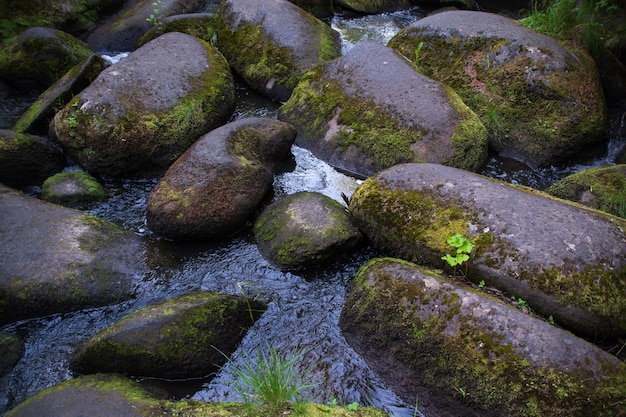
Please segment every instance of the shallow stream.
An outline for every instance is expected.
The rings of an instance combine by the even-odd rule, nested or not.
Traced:
[[[158,253],[160,267],[144,278],[136,298],[121,304],[19,322],[0,328],[0,332],[17,333],[25,340],[25,354],[11,373],[0,382],[0,415],[28,397],[48,387],[73,377],[68,365],[72,352],[83,341],[136,309],[198,289],[259,298],[268,302],[268,309],[247,333],[238,349],[220,373],[196,381],[143,381],[169,390],[173,398],[188,397],[204,401],[233,401],[239,399],[232,388],[232,367],[249,358],[256,358],[259,349],[267,349],[269,345],[283,352],[299,350],[306,352],[302,366],[315,386],[308,393],[315,401],[348,404],[353,402],[380,407],[395,416],[416,416],[414,404],[405,404],[384,386],[363,360],[345,341],[338,326],[339,317],[349,283],[361,265],[378,254],[369,247],[365,247],[325,268],[301,273],[287,273],[270,266],[261,256],[248,230],[217,243],[172,243],[154,239],[145,225],[145,204],[150,191],[159,179],[128,181],[108,181],[106,185],[112,195],[107,201],[91,207],[88,211],[146,237],[154,254]],[[274,197],[303,190],[321,192],[343,203],[341,194],[351,195],[359,181],[339,173],[304,149],[293,146],[293,158],[275,179]],[[363,17],[334,17],[332,24],[342,35],[344,52],[361,39],[372,39],[385,43],[401,28],[423,16],[419,8],[407,11]],[[543,188],[555,180],[583,167],[610,164],[606,157],[586,164],[538,171],[493,158],[484,173],[506,181]],[[238,104],[233,119],[251,116],[276,117],[278,105],[248,90],[240,83],[237,88]],[[6,119],[0,121],[7,126],[12,125]]]

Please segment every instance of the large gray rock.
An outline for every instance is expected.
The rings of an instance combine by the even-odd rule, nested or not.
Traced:
[[[306,192],[301,192],[283,197],[266,208],[257,219],[254,228],[256,239],[262,254],[273,263],[287,269],[297,269],[312,265],[319,265],[331,259],[346,253],[351,249],[361,240],[362,236],[360,232],[352,222],[350,216],[342,205],[336,201],[320,193]]]
[[[234,109],[234,82],[227,63],[222,55],[212,46],[197,38],[182,33],[166,33],[145,45],[126,58],[104,70],[93,83],[72,100],[54,118],[54,132],[65,148],[84,169],[92,173],[108,176],[139,175],[157,172],[161,173],[204,133],[226,122]]]
[[[99,25],[87,36],[86,41],[90,48],[99,53],[126,52],[134,50],[137,40],[155,25],[160,30],[159,26],[162,26],[162,20],[166,17],[179,14],[195,12],[205,4],[202,0],[132,0],[125,2],[122,8],[115,14]]]
[[[626,399],[626,366],[613,356],[597,347],[547,322],[531,316],[484,293],[454,284],[435,273],[404,261],[380,258],[371,261],[359,271],[341,314],[340,325],[348,341],[368,362],[387,386],[412,405],[418,397],[420,410],[429,416],[517,416],[532,415],[555,416],[625,416],[623,404]]]
[[[231,355],[245,334],[241,329],[248,329],[266,308],[262,303],[242,297],[203,291],[198,291],[138,310],[87,340],[73,355],[70,365],[72,370],[81,374],[106,372],[119,373],[136,376],[145,376],[176,379],[202,377],[218,371],[220,366],[224,364],[227,356]]]
[[[21,187],[31,185],[40,185],[46,178],[57,173],[63,169],[66,164],[66,158],[61,149],[50,140],[44,137],[0,129],[0,182],[13,187]]]
[[[553,198],[538,191],[514,186],[454,168],[431,164],[406,164],[390,168],[365,181],[352,196],[349,208],[361,230],[377,244],[393,256],[440,268],[448,267],[441,257],[456,250],[447,244],[447,238],[458,233],[470,239],[475,246],[466,265],[468,278],[477,283],[482,281],[513,296],[526,300],[533,310],[547,317],[552,314],[556,322],[578,334],[594,339],[605,337],[613,339],[626,335],[626,221]]]
[[[131,298],[135,293],[141,277],[146,271],[144,260],[145,244],[139,237],[99,218],[81,212],[40,201],[4,186],[0,185],[0,293],[0,325],[26,318],[38,317],[55,313],[72,311],[87,307],[107,305]]]
[[[597,143],[606,138],[606,105],[597,69],[591,57],[580,48],[573,50],[567,49],[557,40],[535,32],[506,17],[488,13],[467,11],[448,11],[429,16],[412,24],[398,33],[388,44],[416,64],[423,74],[451,86],[480,118],[490,131],[490,146],[503,156],[514,158],[534,167],[548,165],[577,155],[581,148]]]
[[[337,58],[341,53],[339,34],[324,23],[287,0],[268,0],[261,2],[254,0],[223,0],[217,22],[219,48],[234,69],[251,88],[277,101],[286,101],[303,74],[318,64]]]
[[[271,188],[273,181],[273,173],[285,162],[296,134],[295,129],[286,123],[271,119],[257,118],[245,118],[225,125],[204,135],[183,155],[174,163],[150,194],[147,203],[147,222],[149,227],[159,235],[175,239],[221,238],[243,226]]]
[[[312,151],[315,155],[340,169],[365,177],[390,166],[405,162],[430,162],[446,164],[469,170],[479,170],[487,160],[487,131],[478,118],[460,99],[452,89],[419,74],[412,65],[392,50],[376,42],[360,42],[342,58],[320,66],[305,75],[289,100],[279,110],[279,119],[293,124],[298,130],[297,144]]]

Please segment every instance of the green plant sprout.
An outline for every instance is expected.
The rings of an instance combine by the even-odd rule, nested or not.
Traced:
[[[472,251],[475,245],[471,243],[469,239],[460,234],[454,234],[456,235],[449,236],[446,241],[451,247],[456,248],[455,255],[447,254],[441,258],[441,259],[446,261],[450,266],[454,268],[454,275],[456,275],[456,267],[464,263],[469,260],[469,255]],[[467,272],[467,264],[466,268],[465,275]]]
[[[415,63],[417,64],[419,61],[419,54],[424,45],[424,42],[420,41],[422,42],[419,42],[416,48],[414,53],[415,55]]]
[[[156,31],[160,34],[163,32],[162,13],[163,9],[167,9],[167,6],[163,5],[162,0],[158,0],[152,3],[153,9],[153,13],[150,14],[146,21],[150,23],[154,26]]]

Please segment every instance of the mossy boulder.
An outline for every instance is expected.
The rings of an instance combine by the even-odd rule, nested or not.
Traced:
[[[209,403],[194,401],[169,401],[159,397],[143,388],[139,383],[128,378],[114,374],[89,375],[66,381],[45,390],[31,397],[7,413],[5,417],[29,417],[37,415],[44,415],[48,417],[65,417],[72,416],[109,417],[113,416],[136,417],[174,417],[183,416],[208,417],[272,417],[276,414],[265,412],[262,407],[251,407],[242,403]],[[361,407],[354,411],[341,407],[309,403],[301,405],[302,415],[312,417],[383,417],[387,414],[375,408]]]
[[[490,146],[502,156],[514,158],[533,167],[550,165],[577,155],[582,148],[598,143],[606,138],[607,109],[597,68],[590,56],[579,49],[569,49],[554,39],[522,26],[515,20],[491,13],[468,11],[448,11],[429,16],[412,24],[398,33],[388,44],[417,65],[423,74],[450,86],[479,117],[490,132]]]
[[[168,32],[178,32],[187,34],[201,39],[208,43],[215,45],[217,38],[217,33],[215,29],[215,15],[210,13],[192,13],[188,14],[184,14],[164,17],[159,24],[154,26],[139,39],[136,46],[139,47],[161,35]]]
[[[134,0],[125,2],[121,9],[98,25],[94,30],[90,31],[85,40],[92,50],[99,53],[128,52],[134,50],[139,39],[154,26],[161,27],[162,21],[165,17],[175,15],[194,12],[200,9],[205,3],[201,0]]]
[[[79,208],[90,202],[105,200],[107,193],[103,186],[99,183],[97,179],[82,171],[69,171],[57,174],[45,180],[42,186],[42,198],[46,201],[68,207]]]
[[[22,338],[16,334],[0,333],[0,378],[1,378],[8,374],[21,358],[24,352],[24,344]]]
[[[287,100],[303,74],[318,64],[337,58],[341,53],[340,35],[328,25],[287,0],[269,0],[262,2],[254,0],[223,0],[217,22],[219,48],[233,68],[251,88],[277,101]]]
[[[48,87],[58,80],[73,67],[89,57],[93,53],[86,44],[71,35],[61,31],[49,28],[35,27],[26,30],[14,38],[0,49],[0,77],[14,84],[20,85],[36,83]]]
[[[224,364],[227,356],[232,354],[245,334],[242,330],[251,327],[265,309],[262,303],[239,296],[226,295],[205,291],[198,291],[138,310],[87,340],[73,355],[70,365],[71,369],[79,374],[109,372],[138,376],[145,376],[176,379],[202,377],[218,371],[220,366]]]
[[[148,43],[126,58],[104,70],[91,85],[74,98],[54,117],[53,130],[62,145],[83,168],[93,174],[112,176],[162,174],[199,136],[225,123],[234,110],[234,82],[227,63],[224,58],[214,47],[199,39],[186,34],[171,32],[163,35]]]
[[[92,54],[86,59],[72,68],[62,77],[39,96],[39,98],[27,109],[13,127],[13,131],[25,133],[44,135],[48,133],[50,121],[58,110],[67,104],[73,96],[79,93],[91,83],[106,67],[104,60],[96,54]]]
[[[93,27],[100,14],[119,7],[123,4],[125,0],[30,0],[26,3],[22,0],[2,0],[0,6],[0,44],[17,35],[29,27],[45,27],[59,29],[77,36]]]
[[[556,182],[544,191],[559,198],[570,200],[626,219],[626,164],[612,166],[586,169],[570,175]]]
[[[21,187],[31,185],[40,185],[47,178],[61,171],[66,164],[66,159],[61,149],[46,137],[0,129],[0,182],[13,187]]]
[[[141,238],[97,217],[75,210],[40,201],[4,186],[0,185],[0,256],[0,325],[26,318],[39,317],[55,313],[75,311],[82,308],[112,304],[134,297],[141,276],[147,272],[145,265],[145,243]]]
[[[250,219],[273,183],[273,173],[284,164],[296,135],[295,129],[289,124],[272,119],[258,118],[244,118],[223,126],[204,135],[183,155],[174,163],[150,194],[147,203],[147,223],[151,230],[160,235],[174,239],[218,239],[238,230]]]
[[[452,89],[419,74],[412,65],[392,50],[376,42],[360,42],[341,58],[316,68],[304,76],[291,97],[279,110],[279,119],[293,124],[298,130],[297,144],[312,151],[319,158],[342,170],[350,172],[357,176],[367,177],[382,169],[404,162],[430,162],[446,164],[469,170],[479,170],[487,160],[487,131],[478,118],[462,101]]]
[[[477,284],[482,281],[513,296],[526,300],[532,309],[545,317],[552,315],[556,322],[579,335],[587,337],[616,339],[626,334],[626,221],[529,189],[515,186],[454,168],[431,164],[406,164],[389,168],[368,179],[357,188],[350,201],[350,210],[362,232],[392,256],[453,272],[441,258],[456,251],[447,242],[448,237],[460,233],[475,245],[469,259],[462,267],[468,278]]]
[[[298,269],[311,265],[319,265],[350,250],[361,240],[362,236],[360,232],[352,222],[345,208],[338,202],[320,193],[308,192],[299,192],[281,198],[266,208],[256,221],[254,228],[257,243],[263,256],[275,264],[286,269]]]
[[[464,416],[626,416],[623,405],[626,400],[626,366],[613,356],[597,347],[547,322],[531,316],[480,292],[453,283],[433,272],[397,259],[377,258],[364,265],[358,273],[341,314],[340,326],[348,341],[381,377],[384,383],[408,403],[419,399],[420,410],[427,415]]]

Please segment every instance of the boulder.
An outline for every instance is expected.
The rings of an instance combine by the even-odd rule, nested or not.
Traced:
[[[559,198],[570,200],[615,215],[619,217],[626,218],[626,164],[612,166],[586,169],[570,175],[554,183],[544,191]]]
[[[334,4],[339,7],[346,9],[364,13],[369,13],[373,14],[377,13],[407,9],[416,1],[412,0],[333,0]]]
[[[419,74],[411,64],[392,50],[376,42],[366,41],[356,45],[343,57],[316,68],[304,76],[291,97],[279,110],[279,119],[293,124],[298,130],[297,144],[312,151],[316,156],[341,170],[347,171],[356,176],[367,177],[382,169],[404,162],[429,162],[446,164],[469,170],[479,170],[487,161],[487,132],[477,117],[460,99],[452,89]]]
[[[250,405],[241,403],[208,403],[197,401],[169,401],[158,397],[152,392],[145,389],[138,383],[128,378],[113,374],[98,374],[85,376],[60,383],[31,397],[7,413],[5,417],[29,417],[34,416],[59,417],[81,416],[100,417],[122,416],[127,417],[145,417],[212,416],[231,417],[261,415],[258,409],[251,410]],[[350,417],[385,417],[385,413],[372,407],[359,407],[355,412],[346,407],[309,403],[298,403],[298,409],[304,416]]]
[[[43,135],[48,133],[50,121],[54,116],[57,110],[67,104],[73,96],[79,93],[91,83],[105,68],[105,62],[100,56],[93,54],[86,59],[69,70],[67,73],[40,95],[38,99],[26,110],[15,124],[13,130],[17,132]]]
[[[129,52],[135,49],[138,40],[149,30],[154,27],[162,33],[163,19],[169,16],[194,12],[201,8],[205,2],[201,0],[134,0],[125,2],[123,7],[115,14],[106,19],[87,35],[86,42],[95,52],[102,53]]]
[[[254,0],[223,0],[217,22],[219,48],[233,68],[251,88],[276,101],[286,101],[303,74],[318,64],[340,57],[341,49],[339,34],[324,23],[287,0],[268,0],[261,2]]]
[[[82,308],[112,304],[132,298],[142,275],[146,273],[144,260],[145,244],[139,237],[99,218],[81,212],[40,201],[4,186],[0,186],[0,260],[0,325],[26,318],[39,317],[55,313],[74,311]]]
[[[479,117],[490,132],[490,146],[503,157],[512,157],[533,167],[546,166],[576,156],[582,148],[593,145],[606,138],[607,109],[598,72],[594,62],[582,49],[567,49],[559,41],[522,26],[515,20],[491,13],[468,11],[449,11],[431,15],[412,24],[398,33],[388,44],[414,63],[423,74],[451,86]]]
[[[0,182],[13,187],[22,187],[30,185],[40,185],[48,177],[61,171],[66,164],[66,158],[61,149],[50,140],[44,137],[0,129]]]
[[[479,291],[455,284],[435,273],[404,261],[379,258],[371,261],[360,269],[341,313],[340,326],[349,343],[361,354],[386,385],[410,405],[418,397],[420,409],[427,415],[448,416],[609,416],[625,415],[622,405],[626,399],[626,366],[613,356],[597,347],[547,322],[531,316]]]
[[[174,239],[213,239],[220,238],[241,228],[252,216],[265,195],[272,187],[274,172],[283,165],[296,135],[295,129],[286,123],[264,118],[245,118],[230,123],[204,135],[183,155],[174,163],[150,194],[147,203],[147,223],[151,230],[160,235]]]
[[[164,33],[171,32],[178,32],[197,37],[214,46],[217,41],[217,33],[215,29],[215,15],[210,13],[192,13],[190,14],[185,14],[169,16],[163,18],[160,25],[154,26],[139,39],[136,46],[140,47]]]
[[[434,164],[404,164],[387,169],[363,182],[351,197],[350,210],[362,232],[392,256],[439,268],[448,267],[441,257],[457,251],[447,243],[448,237],[460,234],[475,244],[464,267],[467,278],[478,284],[482,281],[509,294],[524,299],[534,311],[546,317],[552,315],[556,322],[579,335],[595,340],[599,338],[617,339],[626,335],[626,221],[558,199],[528,188],[518,187],[461,170]]]
[[[0,49],[0,77],[14,84],[23,84],[36,83],[48,87],[58,80],[73,67],[89,57],[93,53],[85,43],[64,32],[49,28],[35,27],[26,30],[14,38]]]
[[[92,176],[82,171],[69,171],[54,175],[43,182],[42,189],[42,198],[46,201],[68,207],[79,208],[91,202],[104,200],[107,196],[106,191],[102,185]]]
[[[226,122],[234,110],[234,82],[226,61],[216,49],[202,40],[186,34],[172,32],[163,35],[145,45],[126,58],[104,70],[93,83],[67,104],[54,118],[53,130],[61,144],[83,168],[93,174],[108,176],[144,175],[164,172],[200,135]]]
[[[351,249],[361,240],[362,236],[360,232],[352,222],[345,208],[338,202],[320,193],[308,192],[300,192],[283,197],[266,208],[256,221],[254,228],[257,243],[262,254],[271,262],[285,269],[298,269],[311,265],[318,265],[347,252]]]
[[[235,349],[245,334],[242,330],[251,327],[265,309],[262,303],[239,296],[224,295],[206,291],[198,291],[138,310],[87,340],[73,355],[70,364],[72,370],[80,374],[108,372],[132,375],[176,379],[203,377],[218,371]]]

